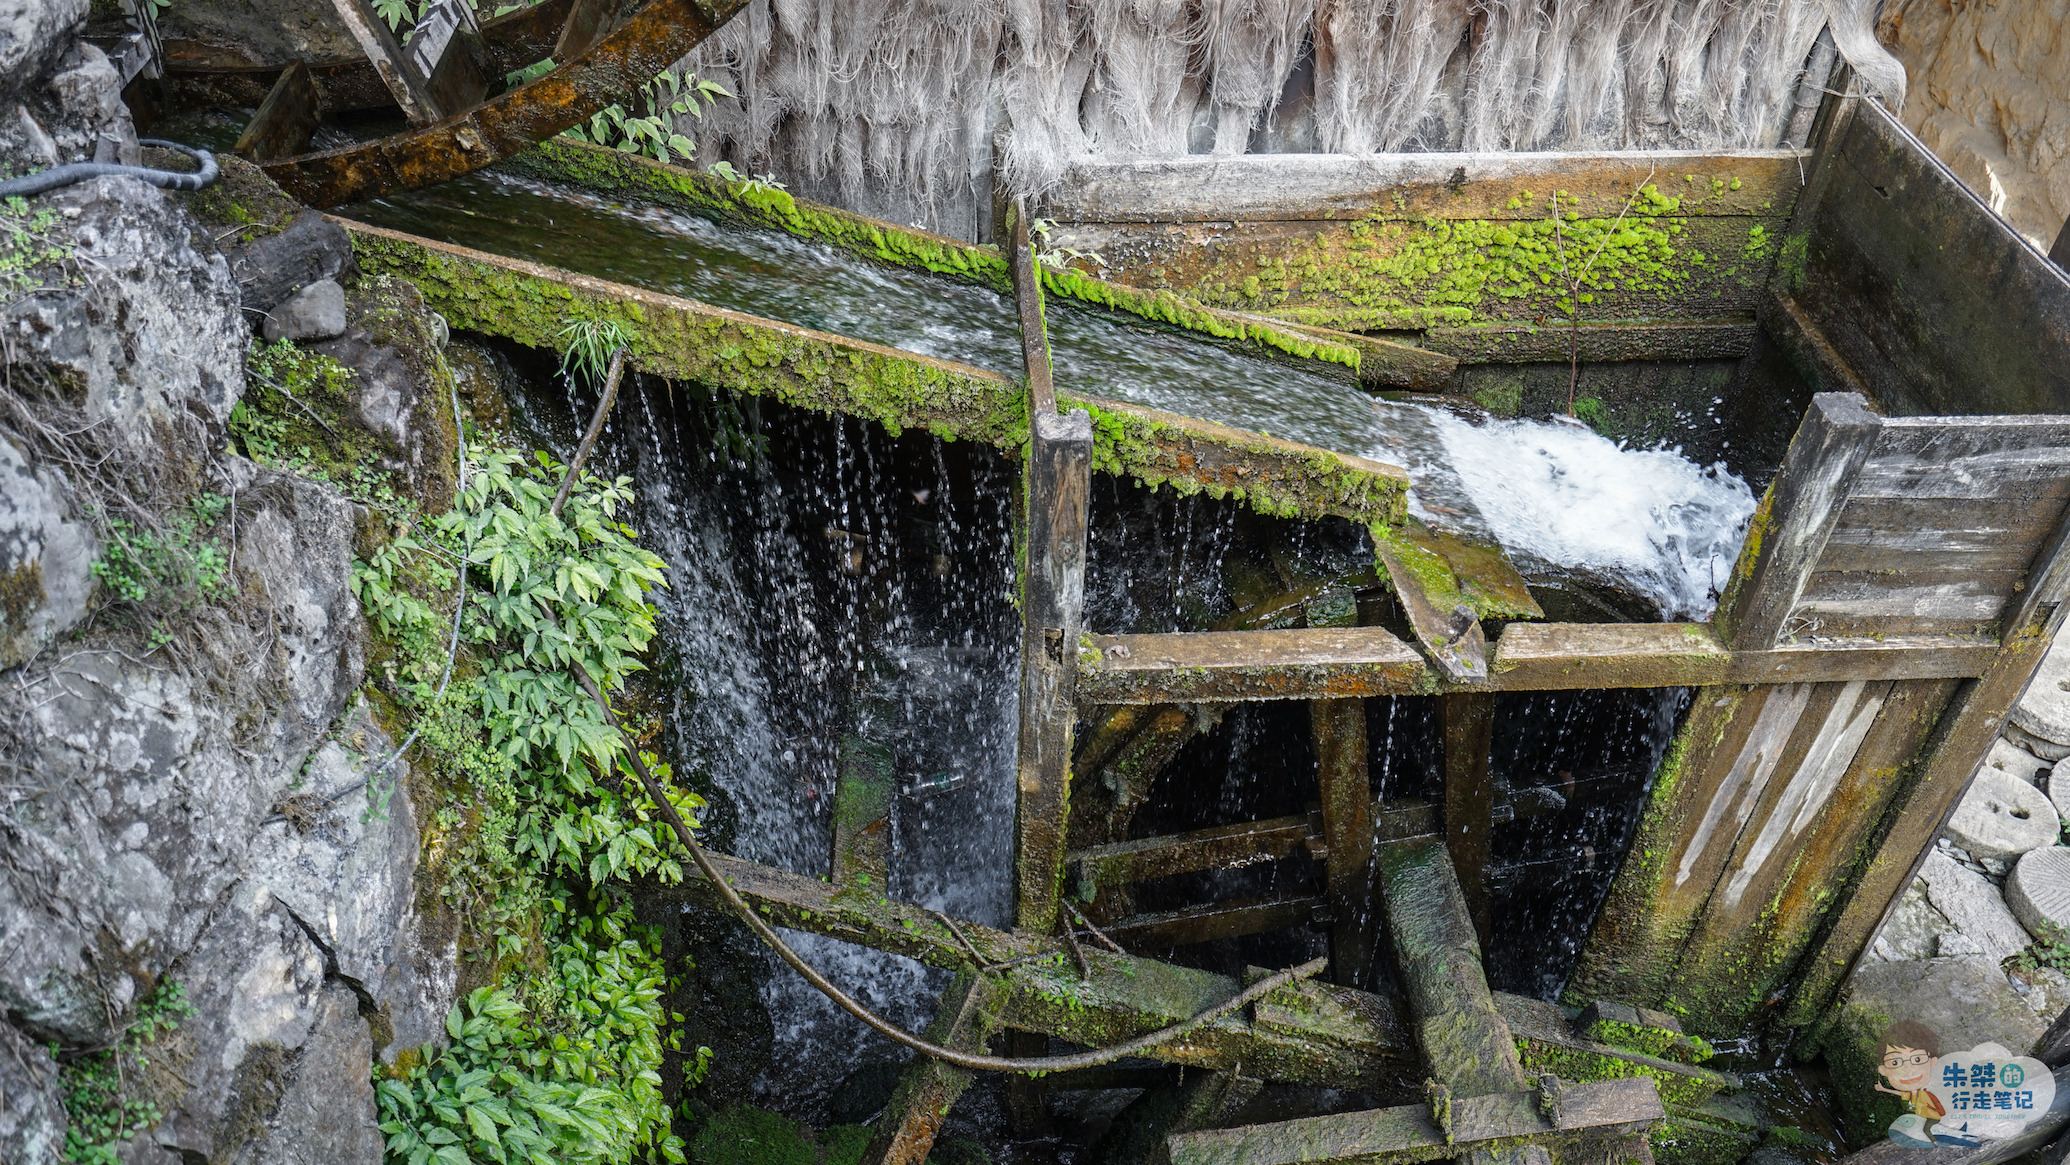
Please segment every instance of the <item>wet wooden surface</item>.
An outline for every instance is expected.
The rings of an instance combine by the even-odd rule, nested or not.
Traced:
[[[1494,645],[1488,680],[1463,684],[1446,680],[1414,649],[1382,627],[1109,636],[1093,635],[1081,662],[1079,699],[1091,704],[1135,704],[1190,700],[1318,699],[1357,696],[1438,694],[1453,691],[1517,691],[1691,686],[1722,683],[1775,683],[1813,680],[1965,678],[1983,674],[1998,649],[1994,640],[1968,636],[1808,639],[1762,651],[1728,651],[1707,624],[1510,624]]]
[[[1872,102],[1860,101],[1843,118],[1822,114],[1836,131],[1822,148],[1830,159],[1815,166],[1809,197],[1817,209],[1800,269],[1785,272],[1780,289],[1810,317],[1879,403],[1893,414],[2042,414],[2070,412],[2070,276],[2002,222],[1896,120]]]
[[[1366,711],[1362,699],[1316,700],[1310,706],[1325,846],[1325,887],[1331,922],[1332,975],[1337,983],[1361,987],[1369,982],[1376,934],[1376,909],[1371,901],[1374,831],[1372,794],[1369,786]]]
[[[976,1074],[926,1055],[915,1055],[909,1062],[877,1122],[858,1165],[924,1165],[939,1131],[956,1101]],[[922,1038],[964,1052],[985,1053],[997,1026],[993,1014],[1001,1003],[999,987],[987,978],[967,971],[958,974],[944,991]]]
[[[1056,926],[1063,863],[1077,675],[1076,655],[1084,598],[1087,527],[1093,445],[1091,418],[1081,410],[1066,414],[1036,410],[1031,413],[1032,434],[1024,466],[1022,519],[1018,533],[1024,562],[1019,600],[1022,619],[1019,731],[1016,755],[1017,824],[1015,852],[1017,925],[1043,933]]]
[[[1536,1092],[1514,1092],[1453,1099],[1452,1137],[1446,1138],[1424,1105],[1298,1119],[1281,1123],[1188,1133],[1170,1138],[1172,1165],[1321,1165],[1326,1162],[1421,1161],[1459,1157],[1476,1148],[1500,1148],[1573,1139],[1576,1133],[1603,1137],[1643,1132],[1667,1116],[1651,1078],[1639,1077],[1563,1088],[1557,1124],[1541,1116]]]
[[[261,161],[290,155],[306,149],[323,112],[322,99],[306,65],[298,62],[284,70],[234,144],[232,152],[248,160]]]

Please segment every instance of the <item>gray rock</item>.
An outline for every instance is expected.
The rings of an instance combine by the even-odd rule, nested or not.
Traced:
[[[118,71],[99,48],[81,40],[63,55],[46,88],[44,124],[50,127],[62,161],[97,161],[134,165],[140,162],[140,151],[133,122],[121,95],[122,86]]]
[[[1998,960],[2021,951],[2033,941],[2003,900],[1998,890],[1986,879],[1936,852],[1928,856],[1919,876],[1926,886],[1927,899],[1955,931],[1970,939],[1981,953]],[[1939,942],[1935,951],[1962,949],[1959,943],[1951,948]]]
[[[91,568],[97,552],[92,533],[81,523],[69,520],[69,508],[58,491],[56,474],[34,472],[26,455],[5,438],[0,438],[0,547],[0,670],[19,665],[85,618],[93,584]]]
[[[2070,848],[2051,846],[2031,851],[2022,857],[2007,881],[2004,895],[2007,904],[2026,929],[2038,936],[2070,942]]]
[[[1953,841],[1978,859],[2014,859],[2032,849],[2055,844],[2062,826],[2050,798],[2031,785],[2002,771],[1986,767],[1978,772],[1949,822],[1946,833]]]
[[[303,211],[277,234],[260,238],[231,251],[230,262],[241,290],[243,305],[252,312],[267,312],[306,286],[325,280],[344,281],[356,271],[349,237],[343,227],[314,211]]]
[[[243,391],[243,355],[249,336],[228,266],[220,256],[203,257],[190,243],[194,221],[159,190],[130,178],[98,178],[56,191],[37,201],[69,215],[75,255],[95,273],[93,279],[27,296],[0,307],[0,334],[7,335],[10,363],[33,368],[92,419],[112,421],[110,438],[125,437],[160,450],[159,457],[183,455],[167,441],[186,443],[185,455],[200,456],[210,439],[194,425],[197,415],[220,425]]]
[[[1834,1087],[1851,1139],[1864,1143],[1876,1140],[1903,1109],[1896,1098],[1874,1091],[1883,1035],[1892,1023],[1903,1019],[1921,1023],[1937,1034],[1942,1054],[1963,1050],[1987,1041],[1999,1043],[2019,1054],[2028,1054],[2046,1026],[2010,984],[1995,962],[1987,958],[1939,958],[1922,962],[1864,964],[1851,976],[1843,1001],[1821,1039]]]
[[[63,1109],[57,1067],[43,1047],[36,1046],[9,1025],[0,1022],[0,1160],[13,1165],[60,1165],[67,1119]]]
[[[0,105],[0,166],[5,166],[8,172],[17,174],[48,168],[59,164],[57,145],[26,107],[15,105],[10,111]]]
[[[1916,879],[1904,893],[1871,947],[1867,961],[1922,960],[1935,957],[1940,935],[1955,929],[1954,924],[1931,903],[1925,879]]]
[[[270,342],[282,339],[299,340],[321,340],[336,337],[346,330],[346,307],[343,289],[335,280],[326,278],[308,285],[274,307],[266,319],[263,330],[264,338]]]
[[[2023,729],[2008,719],[2003,728],[2004,738],[2036,756],[2053,763],[2070,757],[2070,745],[2061,745],[2042,739]]]
[[[2042,778],[2052,766],[2053,761],[2037,756],[2013,740],[2002,738],[1995,742],[1980,765],[1980,769],[1991,769],[2003,772],[2028,784],[2039,786]]]
[[[2010,714],[2009,721],[2029,735],[2060,746],[2070,746],[2070,637],[2059,637],[2051,646],[2024,693]]]
[[[89,0],[0,0],[0,99],[12,98],[41,76],[66,52],[78,27],[82,25],[88,13]]]

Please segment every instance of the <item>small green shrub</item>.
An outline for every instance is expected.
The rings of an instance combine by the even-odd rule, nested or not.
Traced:
[[[137,1080],[148,1066],[147,1051],[162,1035],[172,1032],[193,1010],[178,982],[166,976],[138,1006],[135,1017],[111,1047],[61,1061],[60,1078],[68,1125],[63,1153],[66,1160],[81,1165],[118,1165],[121,1144],[164,1118],[157,1106],[134,1098]]]
[[[190,611],[202,603],[227,599],[234,591],[229,546],[215,532],[229,505],[229,499],[215,493],[201,493],[154,524],[126,517],[103,516],[101,554],[90,570],[112,598],[147,610],[152,624],[151,645],[154,649],[169,640],[166,619]]]
[[[663,71],[643,85],[633,105],[647,111],[636,115],[617,103],[592,116],[588,121],[564,132],[567,137],[649,157],[666,164],[674,156],[688,158],[694,154],[694,143],[675,129],[674,116],[686,113],[701,119],[704,109],[721,98],[735,96],[718,83],[680,74],[673,67]]]

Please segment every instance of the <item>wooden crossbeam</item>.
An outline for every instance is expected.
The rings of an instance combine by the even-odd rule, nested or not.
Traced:
[[[975,1074],[925,1055],[917,1055],[905,1069],[861,1159],[861,1165],[923,1165],[947,1115]],[[958,974],[942,994],[939,1007],[923,1036],[932,1042],[963,1051],[983,1053],[998,1026],[995,1014],[999,992],[996,985],[985,977],[966,970]]]
[[[416,126],[428,125],[439,120],[440,111],[430,94],[427,81],[369,0],[332,0],[337,12],[405,115]]]
[[[1270,932],[1309,923],[1327,900],[1316,896],[1275,894],[1226,900],[1177,910],[1136,915],[1118,920],[1102,928],[1116,941],[1131,950],[1158,950],[1217,940]]]
[[[1415,650],[1381,627],[1146,635],[1091,635],[1080,655],[1079,700],[1091,704],[1307,699],[1477,691],[1573,690],[1850,680],[1970,678],[1985,672],[1999,648],[1994,639],[1956,635],[1821,639],[1741,652],[1727,648],[1708,624],[1514,624],[1505,628],[1495,645],[1486,682],[1460,683],[1444,678]]]
[[[296,61],[283,71],[233,146],[233,153],[250,160],[261,161],[291,155],[306,149],[323,112],[321,98],[308,65]]]
[[[1437,1082],[1462,1097],[1502,1093],[1525,1085],[1513,1038],[1493,999],[1482,968],[1480,946],[1467,904],[1445,846],[1429,839],[1410,839],[1381,846],[1377,858],[1378,879],[1397,970],[1426,1063]]]
[[[1650,1078],[1641,1077],[1567,1086],[1559,1090],[1556,1116],[1548,1120],[1535,1091],[1512,1091],[1450,1100],[1448,1128],[1440,1127],[1429,1106],[1421,1104],[1332,1116],[1310,1117],[1272,1124],[1180,1134],[1170,1139],[1173,1165],[1319,1165],[1326,1162],[1418,1162],[1465,1156],[1469,1151],[1625,1137],[1645,1132],[1667,1115]]]

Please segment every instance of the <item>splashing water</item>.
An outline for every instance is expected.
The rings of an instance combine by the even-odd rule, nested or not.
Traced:
[[[1673,451],[1625,449],[1577,422],[1490,421],[1476,426],[1449,414],[1436,414],[1434,423],[1453,473],[1494,536],[1511,554],[1545,563],[1586,568],[1616,578],[1623,586],[1652,600],[1667,619],[1708,619],[1732,567],[1756,503],[1748,484],[1719,465],[1702,468]]]

